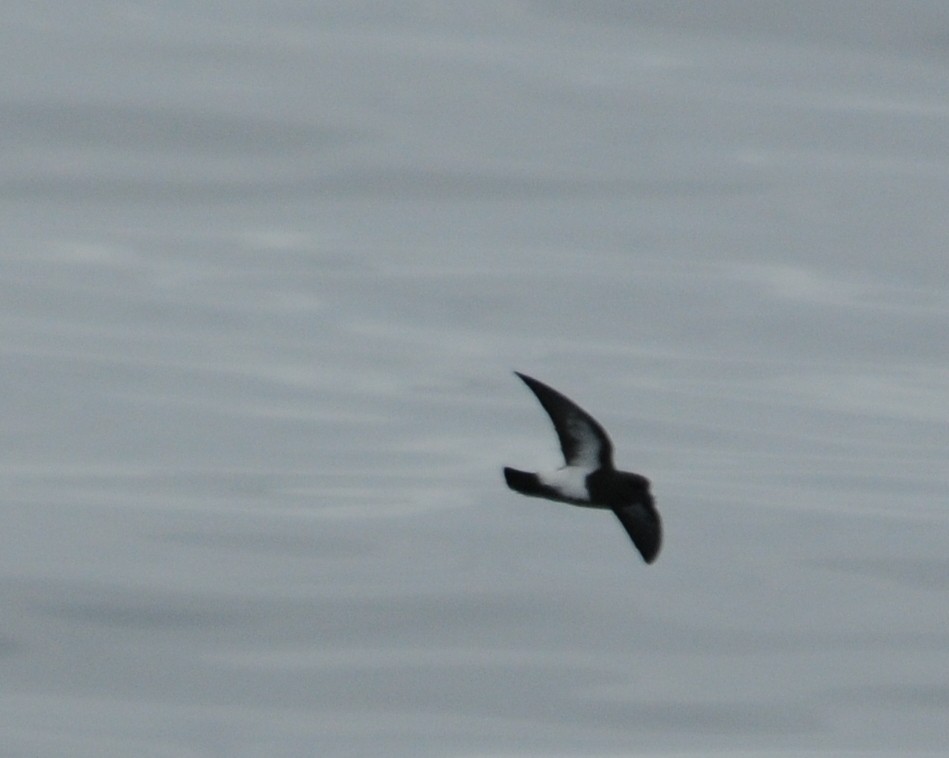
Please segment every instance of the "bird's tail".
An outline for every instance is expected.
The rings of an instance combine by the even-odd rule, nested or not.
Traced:
[[[542,496],[544,488],[536,474],[517,470],[506,466],[503,471],[506,482],[509,488],[526,495],[533,496]]]

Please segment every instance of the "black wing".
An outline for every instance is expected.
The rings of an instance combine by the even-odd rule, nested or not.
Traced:
[[[580,407],[560,393],[547,385],[529,376],[515,372],[534,393],[553,422],[567,465],[575,465],[592,468],[606,467],[612,469],[612,444],[606,432],[596,420]]]
[[[613,511],[627,532],[647,564],[652,563],[656,558],[660,550],[662,539],[662,529],[660,517],[654,508],[640,503],[635,503],[627,506],[614,507]]]

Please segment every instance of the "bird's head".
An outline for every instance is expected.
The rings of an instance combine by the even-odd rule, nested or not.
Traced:
[[[626,472],[621,472],[618,486],[620,497],[623,503],[645,502],[652,503],[652,497],[650,491],[650,481],[645,477],[634,473]]]

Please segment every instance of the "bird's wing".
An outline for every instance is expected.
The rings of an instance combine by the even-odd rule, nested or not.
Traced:
[[[614,507],[613,511],[627,532],[647,564],[652,563],[656,558],[660,550],[662,539],[662,530],[661,521],[657,512],[653,509],[639,503],[624,506]]]
[[[612,444],[606,432],[594,418],[568,398],[547,385],[529,376],[515,372],[534,393],[551,419],[556,430],[567,465],[584,467],[593,469],[601,467],[612,468]]]

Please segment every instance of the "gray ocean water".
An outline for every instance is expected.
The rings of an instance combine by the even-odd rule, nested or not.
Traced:
[[[693,2],[202,2],[153,4],[94,0],[81,4],[14,3],[0,29],[0,741],[2,756],[860,756],[949,755],[949,7],[943,1]],[[512,369],[538,376],[580,402],[611,431],[618,464],[649,476],[666,525],[666,547],[648,568],[610,515],[517,496],[503,487],[501,466],[552,467],[560,455],[552,427]]]

